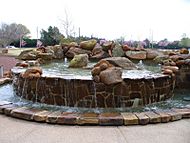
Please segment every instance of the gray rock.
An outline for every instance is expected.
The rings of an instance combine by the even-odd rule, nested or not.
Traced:
[[[106,58],[101,60],[106,60],[107,61],[111,64],[117,67],[120,67],[124,69],[130,70],[137,69],[136,65],[127,58],[125,57],[109,57],[111,58]]]
[[[113,49],[112,52],[112,56],[115,57],[121,57],[125,56],[125,54],[120,44],[117,43]]]

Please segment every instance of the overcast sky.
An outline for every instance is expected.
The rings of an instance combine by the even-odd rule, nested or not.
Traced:
[[[190,0],[1,0],[0,17],[0,23],[4,22],[9,24],[13,22],[20,23],[26,26],[31,32],[32,39],[37,37],[36,28],[41,29],[46,29],[50,26],[57,26],[63,33],[63,27],[61,24],[60,19],[65,19],[65,10],[67,11],[69,18],[72,22],[75,28],[76,32],[76,36],[78,36],[78,29],[80,26],[81,35],[87,36],[91,36],[91,35],[112,40],[121,37],[125,37],[126,40],[134,39],[135,40],[142,40],[146,38],[150,38],[153,34],[153,39],[158,41],[166,38],[169,40],[176,40],[181,38],[183,33],[186,33],[189,38],[190,36]]]

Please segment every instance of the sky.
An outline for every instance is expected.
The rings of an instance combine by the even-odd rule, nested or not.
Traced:
[[[68,17],[75,29],[75,36],[78,36],[79,26],[80,28],[80,35],[87,36],[92,36],[101,38],[105,38],[109,40],[113,40],[118,38],[123,37],[127,40],[143,40],[147,38],[151,40],[156,41],[162,40],[166,38],[170,41],[178,40],[181,39],[183,34],[186,33],[186,36],[190,37],[190,0],[1,0],[0,17],[0,23],[12,23],[23,24],[30,30],[32,38],[37,38],[37,26],[38,28],[38,33],[42,29],[46,30],[50,26],[57,26],[64,35],[64,28],[61,23],[61,19],[65,20],[66,17],[65,12],[66,10]],[[40,34],[38,34],[38,38],[40,38]]]

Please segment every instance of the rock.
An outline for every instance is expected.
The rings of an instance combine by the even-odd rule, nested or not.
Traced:
[[[163,65],[168,66],[176,66],[176,63],[170,59],[166,59],[168,60],[163,60],[162,63]]]
[[[89,51],[93,50],[93,49],[95,46],[97,42],[95,39],[93,39],[86,41],[82,41],[80,44],[80,48],[87,50],[91,50]]]
[[[92,56],[100,53],[103,51],[102,46],[101,47],[99,43],[97,43],[93,49],[92,52]]]
[[[22,62],[16,63],[16,66],[25,68],[29,67],[29,64],[24,61]]]
[[[92,76],[95,76],[100,74],[101,70],[99,66],[98,67],[94,67],[91,72]]]
[[[111,56],[106,52],[102,50],[103,51],[101,51],[98,53],[97,53],[89,58],[93,59],[103,59]]]
[[[72,42],[68,44],[69,49],[71,47],[79,47],[78,43],[76,42]]]
[[[39,67],[33,67],[28,69],[23,73],[21,73],[21,76],[24,78],[39,77],[42,75],[42,69]]]
[[[98,75],[94,75],[96,76],[93,76],[93,80],[97,83],[101,82],[100,81],[100,77]]]
[[[65,57],[72,58],[76,55],[82,54],[86,54],[90,55],[91,53],[91,51],[82,49],[81,48],[71,47],[66,53],[65,55],[67,56]]]
[[[37,57],[42,59],[46,61],[51,60],[53,59],[54,55],[51,53],[39,53],[38,52]]]
[[[169,57],[171,60],[175,62],[179,60],[183,60],[182,56],[178,55],[173,55]]]
[[[64,57],[64,53],[62,47],[60,45],[56,45],[51,48],[54,52],[54,59],[63,59]]]
[[[120,83],[123,81],[122,76],[122,69],[117,67],[111,67],[101,72],[99,76],[100,76],[100,81],[105,84],[108,85]]]
[[[112,52],[112,56],[115,57],[121,57],[125,56],[125,54],[120,44],[117,43],[113,49]]]
[[[137,69],[136,65],[127,58],[123,57],[109,57],[111,58],[106,58],[101,60],[100,63],[102,61],[106,61],[113,65],[117,67],[120,67],[124,69],[130,70]]]
[[[155,50],[147,49],[146,52],[146,58],[149,59],[153,59],[160,55],[162,53],[159,53],[159,52]]]
[[[127,45],[122,45],[122,47],[123,51],[127,51],[132,50],[130,49],[132,48]]]
[[[63,54],[66,54],[70,48],[67,46],[62,46],[63,52]]]
[[[146,52],[144,51],[128,51],[125,53],[128,58],[136,60],[142,60],[146,59]]]
[[[17,58],[17,59],[22,60],[36,60],[37,58],[37,52],[33,50],[25,50],[21,52]]]
[[[180,69],[176,66],[163,66],[164,69],[167,69],[172,70],[173,73],[177,73],[179,70]]]
[[[160,64],[165,60],[166,60],[170,57],[167,55],[162,55],[158,56],[152,60],[156,61],[155,62]]]
[[[114,66],[107,61],[108,60],[103,59],[101,60],[95,65],[93,66],[95,67],[99,67],[103,64],[104,64],[108,67],[112,67]],[[107,58],[106,57],[106,59],[107,59]]]
[[[185,64],[185,60],[178,60],[177,62],[176,60],[176,65],[180,67],[181,66]]]
[[[39,60],[30,60],[25,63],[29,64],[29,66],[39,66],[41,64],[37,61]]]
[[[76,68],[81,68],[87,66],[88,62],[88,55],[86,54],[78,54],[80,55],[75,55],[73,59],[70,61],[69,66],[69,67]]]
[[[183,48],[179,50],[180,54],[189,54],[189,50],[185,48]]]
[[[111,41],[105,41],[102,45],[104,51],[108,52],[108,50],[112,48],[112,46],[113,42]]]
[[[6,78],[12,78],[13,77],[13,73],[10,71],[6,71],[5,73],[4,71],[3,77]]]
[[[161,73],[166,74],[173,75],[173,71],[169,69],[163,69],[163,72]]]
[[[2,49],[2,54],[7,54],[8,53],[8,49]]]

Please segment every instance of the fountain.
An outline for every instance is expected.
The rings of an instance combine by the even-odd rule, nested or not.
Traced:
[[[107,85],[103,83],[98,83],[93,81],[89,71],[91,70],[83,69],[88,75],[65,75],[65,72],[61,72],[55,71],[50,74],[45,70],[41,77],[23,78],[17,69],[17,73],[14,84],[13,83],[16,95],[31,101],[54,105],[74,107],[97,108],[119,108],[143,106],[149,104],[165,100],[170,98],[173,96],[174,82],[171,76],[152,72],[144,70],[124,70],[122,75],[123,81],[119,83],[115,84]],[[58,63],[57,67],[53,67],[55,68],[60,67]],[[13,72],[16,73],[14,70],[13,68]],[[61,70],[61,68],[58,69]]]
[[[183,64],[175,62],[179,69],[173,65],[175,64],[168,62],[172,65],[162,67],[163,73],[161,73],[161,66],[153,65],[156,69],[150,72],[151,66],[144,64],[145,60],[140,60],[135,66],[133,63],[123,62],[127,58],[105,58],[97,63],[98,62],[90,62],[86,68],[79,69],[73,68],[68,68],[69,64],[67,59],[63,57],[63,61],[56,61],[42,66],[42,70],[39,68],[13,68],[14,78],[13,86],[15,98],[10,97],[8,102],[0,102],[0,113],[23,119],[43,122],[63,124],[76,124],[81,125],[85,124],[100,125],[127,125],[142,124],[166,122],[178,120],[182,118],[189,118],[190,116],[189,102],[176,104],[176,101],[167,100],[173,98],[174,89],[175,85],[180,88],[185,87],[189,87],[189,67],[190,63],[188,59],[183,61]],[[115,75],[118,79],[107,80],[102,78],[108,78]],[[138,50],[138,52],[135,51],[131,54],[141,54]],[[71,52],[66,55],[71,56],[73,52]],[[132,66],[132,69],[128,69],[128,65]],[[187,109],[175,109],[184,107]],[[16,98],[16,102],[11,101]],[[77,53],[80,48],[77,47]],[[108,76],[104,74],[108,72]],[[182,91],[178,94],[182,95]],[[132,55],[133,58],[137,55]],[[187,99],[187,98],[182,96],[182,98]],[[184,92],[185,94],[189,92]]]

